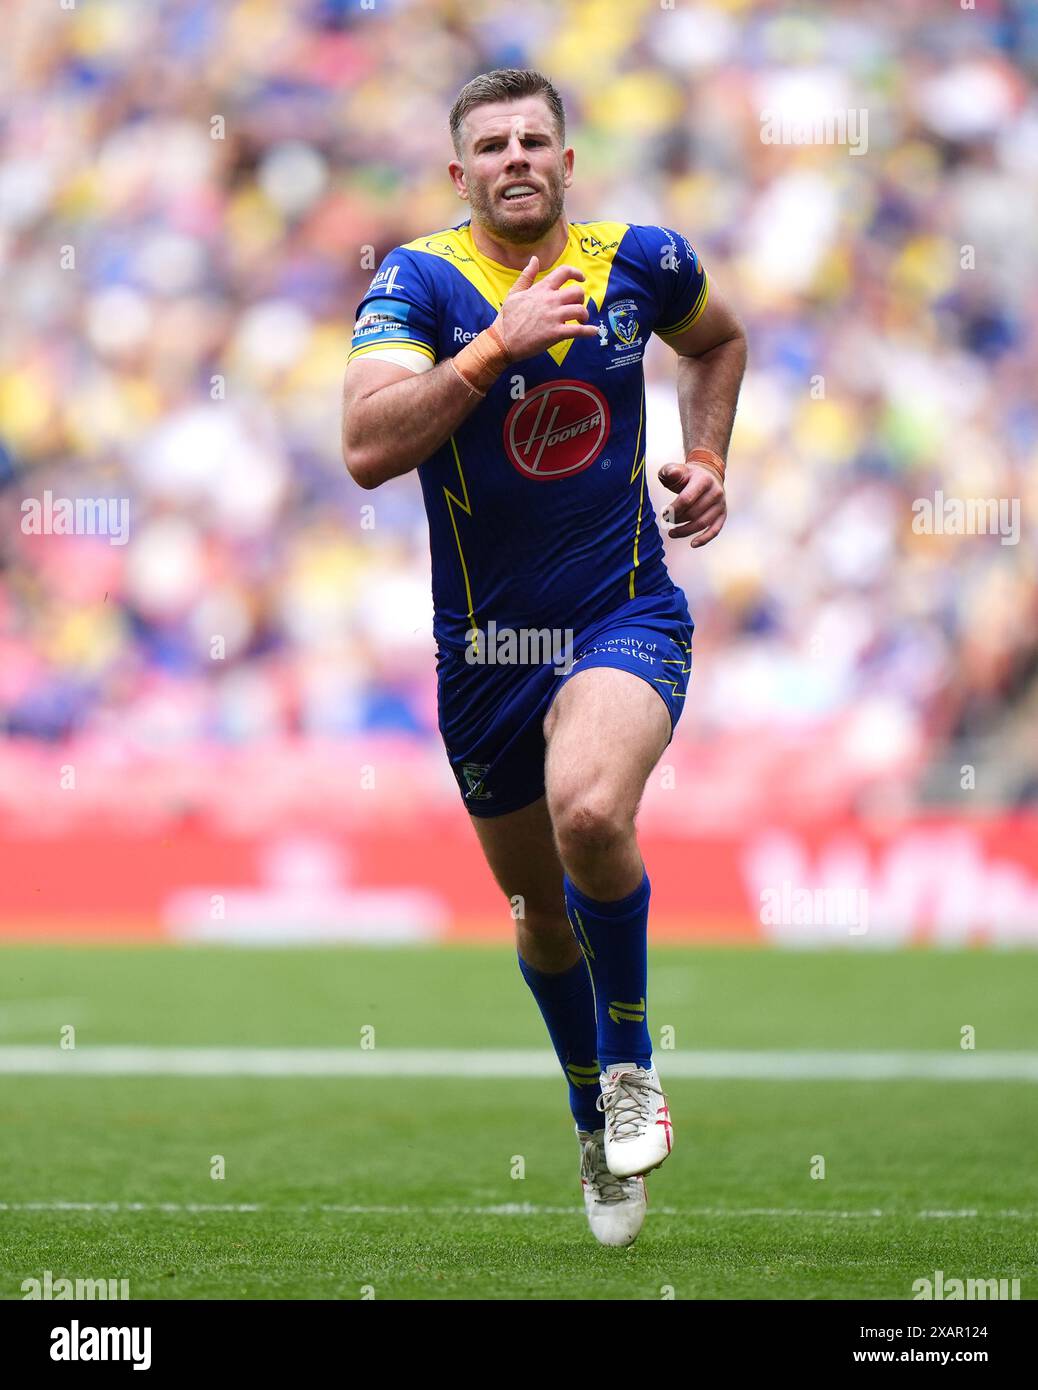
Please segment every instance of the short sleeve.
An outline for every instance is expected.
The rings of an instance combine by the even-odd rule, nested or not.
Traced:
[[[416,371],[426,370],[436,363],[438,338],[435,307],[429,284],[420,269],[415,254],[398,247],[385,258],[358,307],[347,363],[361,356],[372,355],[407,366]]]
[[[668,228],[658,227],[641,227],[639,240],[648,261],[657,299],[657,318],[653,330],[664,339],[684,332],[696,322],[706,308],[709,291],[708,277],[695,250],[684,236]]]

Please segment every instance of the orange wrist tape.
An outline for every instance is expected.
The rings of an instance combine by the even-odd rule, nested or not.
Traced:
[[[723,487],[725,482],[726,464],[723,458],[713,451],[705,448],[694,448],[687,453],[685,459],[686,463],[695,463],[714,472]]]
[[[480,333],[457,354],[449,359],[454,369],[469,388],[484,397],[511,359],[505,341],[499,330],[493,324]]]

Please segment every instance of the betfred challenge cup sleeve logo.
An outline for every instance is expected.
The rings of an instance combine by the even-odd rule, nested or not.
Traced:
[[[504,444],[508,459],[518,471],[534,480],[549,481],[571,476],[588,468],[600,452],[609,433],[609,408],[604,396],[592,386],[572,379],[548,382],[532,390],[512,407],[505,419],[503,428]]]

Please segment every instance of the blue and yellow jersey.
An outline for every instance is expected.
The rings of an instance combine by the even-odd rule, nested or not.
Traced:
[[[687,239],[666,228],[601,221],[569,224],[568,242],[555,264],[581,267],[586,306],[599,337],[565,340],[539,355],[510,365],[453,436],[418,468],[429,520],[436,641],[443,647],[459,651],[469,644],[465,634],[494,620],[499,628],[578,628],[642,597],[680,595],[664,567],[662,542],[645,482],[645,395],[642,359],[650,332],[666,339],[690,327],[706,308],[709,281]],[[349,361],[370,353],[421,372],[455,353],[494,320],[518,274],[478,252],[468,223],[399,246],[384,259],[358,309]]]

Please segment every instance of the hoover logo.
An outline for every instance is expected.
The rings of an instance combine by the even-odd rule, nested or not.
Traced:
[[[589,467],[602,449],[609,432],[609,410],[604,396],[592,386],[573,380],[552,381],[534,389],[512,407],[504,423],[504,442],[509,461],[525,476],[538,480],[553,480],[574,475]]]

